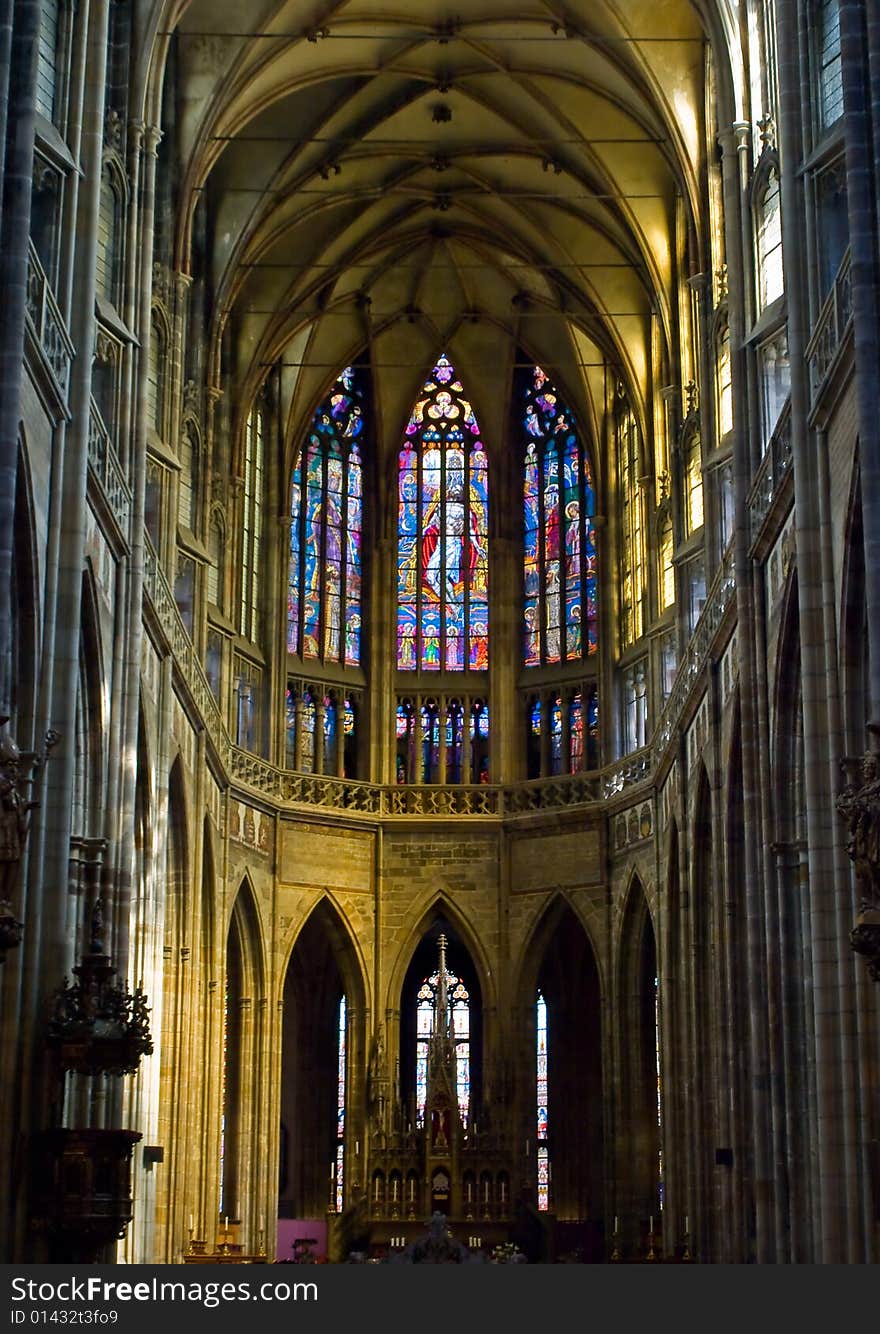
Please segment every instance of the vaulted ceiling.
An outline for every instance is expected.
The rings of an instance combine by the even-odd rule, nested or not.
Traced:
[[[235,392],[245,401],[270,364],[281,360],[292,427],[309,411],[339,368],[353,359],[371,362],[380,417],[389,434],[398,434],[424,373],[443,349],[459,364],[491,445],[491,420],[503,422],[509,370],[519,349],[547,366],[584,420],[595,426],[608,367],[643,399],[650,393],[651,346],[674,344],[682,257],[699,263],[695,226],[704,149],[706,37],[689,0],[383,0],[293,0],[242,4],[240,0],[195,0],[168,7],[159,36],[177,30],[177,151],[182,174],[176,260],[184,269],[203,263],[213,302],[212,346],[225,330]],[[198,207],[206,209],[207,254],[194,259],[190,245]]]

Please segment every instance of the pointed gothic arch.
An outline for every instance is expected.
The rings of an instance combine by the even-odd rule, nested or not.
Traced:
[[[364,962],[347,922],[330,898],[324,895],[314,906],[296,934],[282,976],[282,1013],[279,1164],[277,1189],[279,1219],[323,1220],[328,1212],[345,1211],[353,1201],[366,1151],[363,1098],[365,1091],[362,1072],[365,1063],[369,992]]]
[[[396,1058],[399,1062],[399,1098],[405,1124],[414,1128],[420,1126],[424,1107],[427,1073],[425,1041],[432,1028],[423,1026],[419,1010],[429,1013],[433,1008],[434,990],[429,980],[437,974],[440,936],[446,939],[446,965],[463,994],[468,1017],[466,1044],[462,1069],[456,1068],[456,1090],[462,1123],[487,1122],[489,1114],[485,1099],[486,1017],[485,995],[479,968],[466,938],[459,931],[454,917],[441,910],[439,901],[410,938],[407,965],[400,984],[393,1013],[396,1017],[397,1039],[395,1046]],[[455,1006],[452,1002],[453,1021]]]
[[[529,1148],[522,1164],[532,1198],[552,1219],[555,1249],[578,1255],[586,1261],[602,1257],[604,1223],[608,1210],[605,1185],[605,1139],[603,1045],[603,991],[598,952],[587,922],[564,894],[557,893],[539,913],[520,956],[513,1015],[518,1037],[515,1046],[519,1076],[518,1101],[522,1109],[521,1132]],[[546,1008],[546,1101],[539,1104],[538,1035],[536,1002],[540,994]],[[549,1180],[546,1201],[541,1199],[542,1149],[546,1150]],[[546,1135],[541,1129],[546,1115]]]
[[[692,1062],[688,1073],[692,1101],[686,1112],[691,1143],[706,1146],[701,1154],[692,1152],[688,1176],[692,1198],[709,1201],[708,1182],[714,1169],[708,1150],[716,1112],[715,1104],[717,1045],[714,1039],[717,1004],[717,974],[716,941],[718,911],[717,888],[719,881],[713,834],[712,791],[705,764],[701,758],[694,782],[690,838],[690,930],[688,946],[693,965],[690,971],[688,1017],[691,1034]],[[696,1221],[694,1230],[697,1246],[708,1247],[714,1230],[722,1224],[715,1208],[707,1207]]]
[[[869,689],[870,673],[865,570],[864,526],[861,493],[861,474],[857,456],[851,485],[849,515],[845,537],[841,600],[841,624],[839,633],[841,674],[841,692],[846,754],[857,755],[864,750],[866,725],[870,717]]]
[[[659,988],[658,935],[640,875],[633,871],[624,903],[619,945],[617,1049],[621,1081],[619,1116],[616,1135],[618,1199],[615,1203],[616,1213],[626,1220],[623,1244],[640,1251],[645,1244],[651,1217],[659,1224],[663,1186],[662,1133],[662,1053],[658,1048],[658,1021],[661,1008]]]

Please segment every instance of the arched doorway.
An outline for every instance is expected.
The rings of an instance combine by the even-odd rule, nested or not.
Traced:
[[[592,1262],[603,1259],[603,1222],[605,1209],[601,997],[599,973],[593,947],[581,921],[568,903],[559,899],[545,913],[526,955],[530,962],[523,975],[518,1010],[523,1032],[521,1086],[524,1091],[526,1138],[526,1214],[532,1208],[543,1221],[543,1253],[529,1258],[548,1260],[561,1257]],[[531,1231],[531,1250],[540,1235],[532,1226]]]
[[[361,1192],[360,1167],[363,1137],[361,1065],[365,1002],[360,967],[346,927],[334,907],[326,900],[314,910],[298,936],[288,964],[283,993],[279,1175],[278,1188],[278,1259],[291,1259],[294,1246],[310,1241],[317,1255],[326,1255],[335,1242],[328,1234],[328,1216],[343,1217]]]

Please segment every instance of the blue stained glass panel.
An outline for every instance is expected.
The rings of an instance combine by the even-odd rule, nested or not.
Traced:
[[[289,595],[288,600],[288,650],[309,658],[322,658],[327,661],[359,663],[362,620],[360,603],[361,539],[363,525],[362,492],[362,464],[359,450],[365,428],[364,393],[355,370],[345,367],[325,401],[317,408],[300,460],[295,467],[292,488]]]
[[[590,519],[594,511],[594,497],[589,460],[579,438],[571,414],[543,369],[537,366],[519,380],[523,406],[523,568],[524,624],[523,659],[526,666],[577,660],[596,649],[595,577],[591,585],[592,601],[588,601],[584,575],[595,575],[595,533]]]

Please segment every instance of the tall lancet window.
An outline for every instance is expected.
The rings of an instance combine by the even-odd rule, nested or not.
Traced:
[[[339,1003],[337,1031],[338,1035],[337,1050],[337,1101],[336,1144],[334,1168],[335,1196],[335,1208],[337,1213],[342,1213],[344,1205],[344,1149],[346,1094],[346,998],[343,994]]]
[[[444,355],[439,358],[414,407],[399,455],[398,593],[397,667],[403,671],[480,670],[488,667],[488,519],[487,462],[476,417],[450,360]]]
[[[537,1106],[537,1167],[538,1209],[543,1212],[549,1209],[550,1166],[549,1151],[548,1089],[547,1006],[542,993],[538,990],[536,1006],[536,1084]]]
[[[521,412],[524,437],[524,664],[530,666],[580,660],[597,650],[596,546],[593,519],[595,502],[591,467],[569,410],[541,367],[535,365],[521,380],[516,411]]]
[[[456,1094],[462,1125],[467,1126],[470,1100],[470,1012],[469,993],[461,980],[445,967],[445,937],[440,936],[440,958],[437,970],[422,982],[417,995],[416,1036],[416,1105],[417,1125],[423,1126],[428,1087],[431,1043],[435,1036],[440,1039],[444,1038],[443,999],[445,995],[445,1028],[454,1045]]]
[[[357,666],[361,661],[361,593],[363,510],[362,450],[366,415],[365,388],[360,374],[347,366],[319,406],[294,471],[292,486],[288,604],[288,652],[305,658]]]

